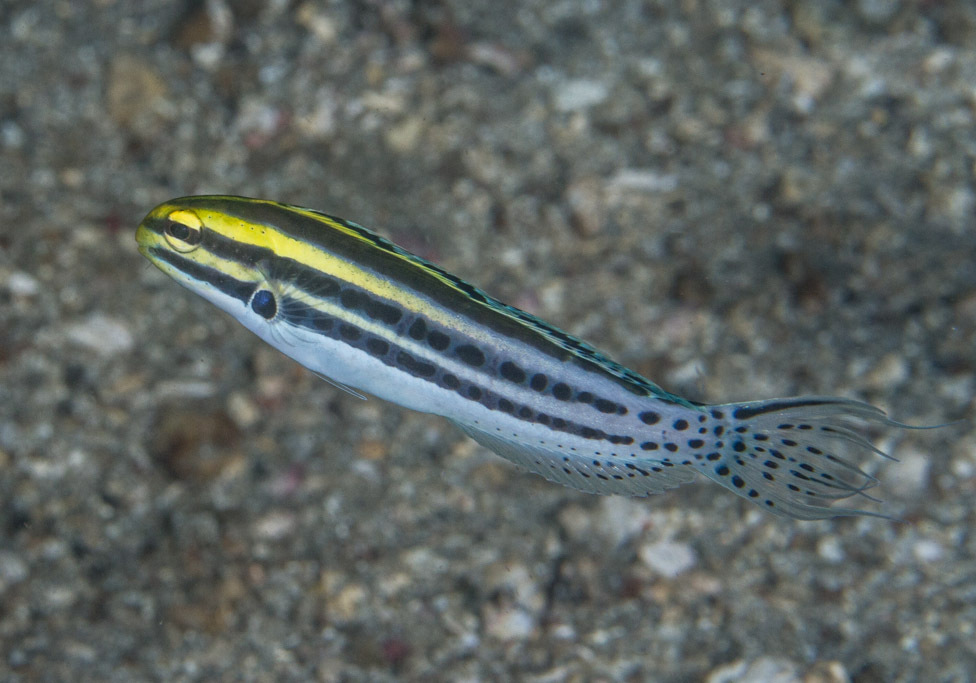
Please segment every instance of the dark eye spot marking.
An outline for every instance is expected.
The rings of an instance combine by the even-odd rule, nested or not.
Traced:
[[[196,223],[191,225],[178,220],[170,219],[166,220],[162,227],[162,232],[168,244],[175,250],[184,254],[194,250],[201,241],[203,233],[202,224],[196,216],[186,216],[184,212],[179,212],[184,214],[185,218]]]
[[[164,230],[166,234],[178,240],[185,241],[190,237],[190,228],[184,224],[173,221],[169,221],[164,225]]]
[[[262,317],[268,320],[272,319],[277,314],[277,304],[274,296],[269,290],[260,290],[256,292],[251,301],[251,306],[252,310]]]
[[[600,398],[595,401],[594,405],[599,412],[606,413],[616,413],[618,405],[615,402],[605,399]]]
[[[660,416],[658,413],[651,411],[646,411],[639,414],[639,417],[642,422],[648,425],[652,425],[657,424],[660,420]]]
[[[442,378],[443,384],[448,388],[454,390],[458,389],[461,385],[460,380],[454,375],[449,373],[445,373]]]
[[[688,429],[689,425],[687,421],[683,419],[679,419],[673,423],[673,427],[675,430],[682,431]]]
[[[530,383],[530,387],[537,392],[541,392],[545,390],[548,384],[548,378],[543,374],[539,373],[532,376]]]

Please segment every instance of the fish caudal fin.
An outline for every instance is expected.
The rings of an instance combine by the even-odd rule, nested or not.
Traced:
[[[865,492],[878,482],[840,454],[851,447],[869,450],[885,457],[889,457],[851,427],[858,422],[903,427],[907,426],[890,420],[880,409],[865,403],[847,399],[814,396],[708,406],[713,416],[721,416],[727,424],[721,449],[695,464],[704,476],[775,514],[805,520],[854,515],[887,516],[872,511],[830,506],[834,501],[856,495],[879,503]]]

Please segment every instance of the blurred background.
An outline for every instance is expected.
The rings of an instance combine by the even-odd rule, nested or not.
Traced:
[[[868,461],[892,521],[864,518],[805,523],[777,519],[706,483],[647,499],[599,498],[552,485],[489,454],[440,419],[349,396],[303,370],[151,267],[135,252],[134,229],[149,208],[172,197],[203,192],[260,196],[320,209],[361,223],[483,288],[587,340],[673,392],[709,402],[834,393],[873,402],[909,424],[932,424],[973,417],[976,315],[976,7],[961,0],[754,1],[520,0],[311,1],[7,0],[0,7],[0,675],[3,681],[101,680],[536,681],[964,681],[976,670],[976,440],[971,421],[921,433],[891,430],[871,434],[901,462]]]

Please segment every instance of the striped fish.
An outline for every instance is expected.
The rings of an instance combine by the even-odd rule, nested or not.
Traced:
[[[343,387],[358,389],[411,409],[444,416],[485,447],[543,477],[587,492],[643,496],[679,486],[701,475],[773,513],[805,520],[875,512],[830,506],[836,500],[865,493],[877,481],[842,456],[843,446],[861,447],[885,455],[851,427],[863,421],[898,426],[875,407],[853,400],[818,396],[715,405],[698,404],[675,395],[603,355],[588,344],[519,309],[503,304],[475,287],[356,224],[312,210],[264,200],[227,196],[196,196],[173,200],[154,208],[137,228],[138,249],[159,269],[237,319],[259,337],[319,375]]]

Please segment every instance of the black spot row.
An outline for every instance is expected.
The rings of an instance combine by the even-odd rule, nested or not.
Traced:
[[[503,361],[499,367],[499,373],[502,378],[516,384],[520,384],[526,380],[526,372],[516,364],[510,361]]]
[[[393,346],[385,340],[366,334],[356,326],[336,320],[295,299],[289,299],[282,304],[288,307],[290,319],[305,327],[326,333],[364,351],[390,365],[418,378],[435,380],[439,384],[487,407],[588,439],[605,440],[617,445],[630,445],[634,443],[633,436],[609,434],[603,430],[574,423],[542,413],[537,413],[527,406],[517,406],[510,400],[471,384],[466,384],[452,373],[442,372],[439,377],[437,367]],[[445,334],[429,329],[423,320],[415,319],[407,331],[409,336],[418,340],[426,339],[431,346],[446,349],[450,344],[450,338]],[[484,365],[484,353],[476,347],[465,344],[457,347],[454,352],[463,361],[472,366]],[[506,378],[520,383],[526,381],[526,372],[508,360],[499,369]],[[603,399],[598,399],[583,391],[580,396],[587,403],[592,401],[600,412],[609,412],[612,403],[614,412],[627,411],[624,407]],[[346,294],[343,306],[367,310],[371,304],[369,298],[357,292],[352,295]],[[572,389],[566,383],[558,382],[552,386],[553,396],[560,400],[571,400]],[[549,381],[545,374],[537,373],[530,379],[530,386],[537,390],[545,390]]]
[[[342,338],[348,341],[358,341],[362,336],[362,330],[354,325],[346,323],[341,323],[339,329],[339,331]]]
[[[573,399],[573,389],[563,381],[550,385],[550,379],[543,373],[535,373],[530,378],[526,370],[513,361],[505,360],[498,365],[498,373],[500,377],[515,384],[523,384],[528,380],[530,388],[540,393],[549,389],[555,399],[562,401],[569,401]],[[443,351],[449,348],[452,339],[446,334],[436,330],[430,330],[426,321],[418,316],[407,329],[407,335],[418,341],[425,341],[434,350]],[[626,407],[608,399],[594,396],[591,392],[583,391],[576,395],[576,401],[592,405],[600,413],[624,415],[628,412]],[[453,355],[466,364],[475,368],[483,367],[487,360],[484,351],[471,344],[459,344],[453,351]]]
[[[526,324],[560,347],[581,360],[591,362],[622,382],[632,392],[644,396],[660,391],[644,378],[630,370],[610,360],[582,341],[546,323],[540,319],[519,309],[502,303],[489,297],[467,283],[452,275],[440,271],[443,276],[451,280],[457,288],[476,301],[484,303],[505,315],[513,317]]]
[[[645,411],[638,415],[639,419],[645,424],[650,425],[655,425],[660,421],[661,417],[657,412],[651,411]]]
[[[370,337],[366,342],[366,349],[371,355],[379,357],[385,356],[390,352],[390,344],[384,340],[374,337]]]
[[[437,370],[435,366],[429,363],[417,359],[403,351],[399,351],[396,356],[396,362],[398,367],[404,371],[416,377],[425,378],[433,377]]]
[[[412,338],[419,341],[425,341],[433,349],[437,351],[444,351],[450,346],[451,340],[449,336],[443,332],[436,330],[429,330],[425,321],[423,318],[416,318],[407,330],[407,334]]]
[[[342,306],[348,310],[360,311],[370,318],[384,323],[391,326],[396,325],[402,317],[403,313],[399,308],[377,300],[360,291],[353,289],[344,289],[339,295],[339,300]]]
[[[472,367],[479,367],[483,365],[486,359],[484,353],[475,346],[467,344],[457,346],[454,350],[454,353],[457,358],[466,364]]]
[[[604,440],[616,445],[633,445],[634,438],[628,435],[610,434],[600,429],[579,424],[541,412],[537,412],[527,406],[517,404],[507,398],[472,384],[467,385],[454,375],[444,372],[437,380],[439,385],[456,392],[465,397],[479,402],[490,410],[497,410],[517,417],[526,421],[539,424],[587,439]],[[402,351],[398,353],[397,360],[400,365],[409,366],[418,363]],[[419,368],[415,365],[404,369],[412,374],[426,377],[427,368]],[[434,370],[432,365],[429,370]]]

